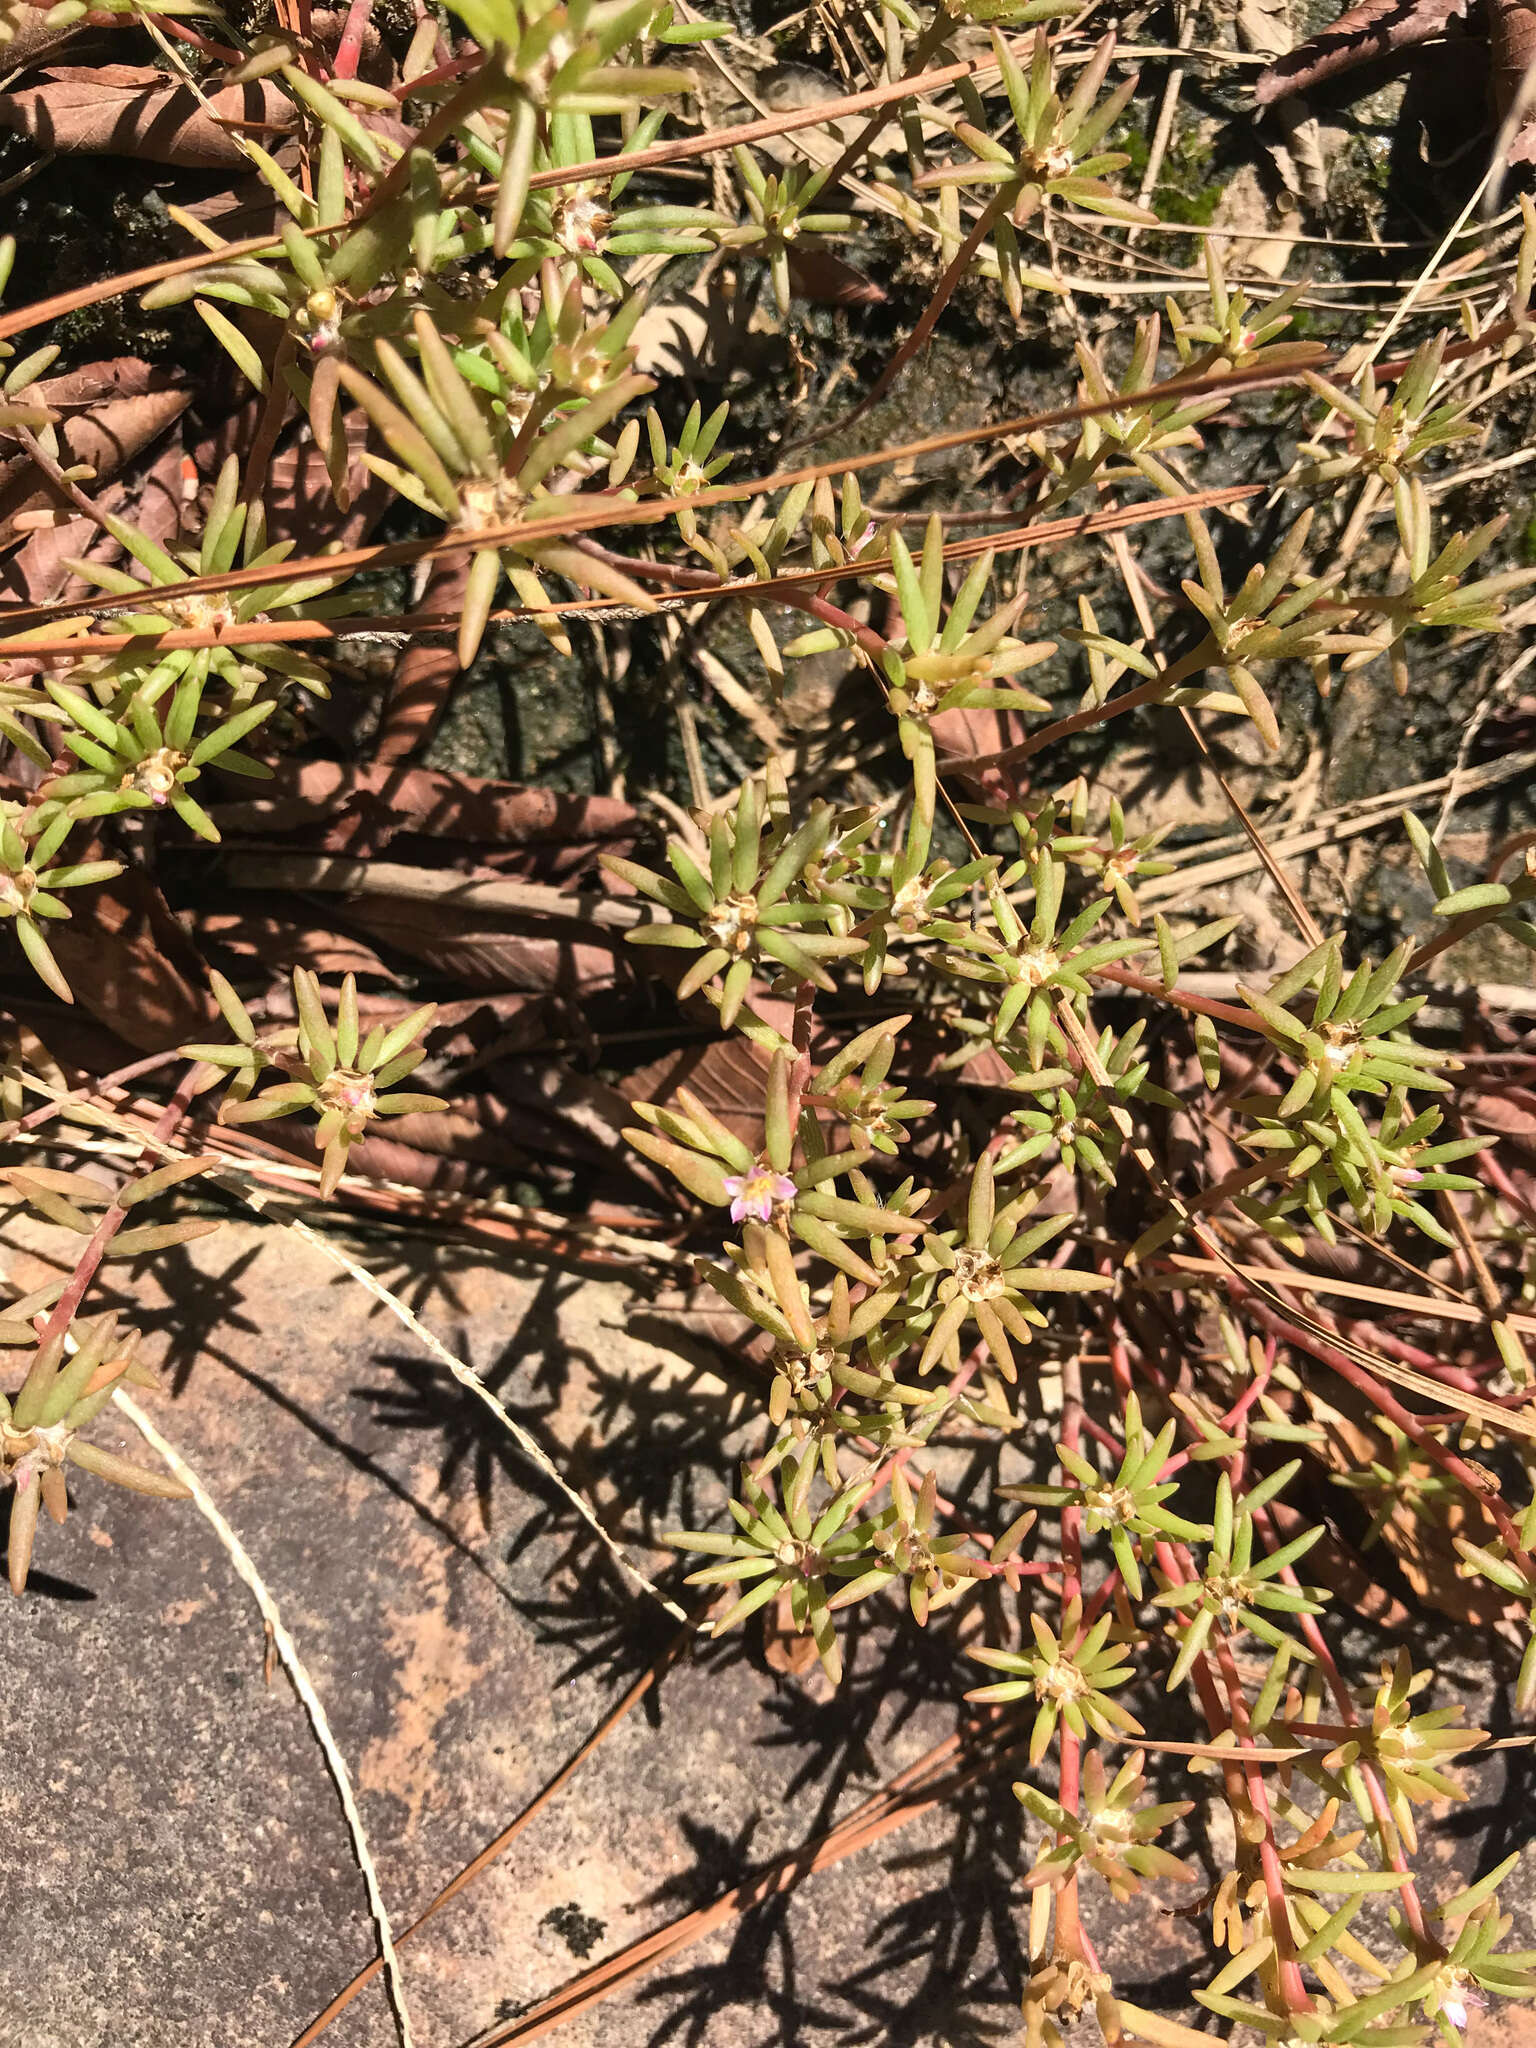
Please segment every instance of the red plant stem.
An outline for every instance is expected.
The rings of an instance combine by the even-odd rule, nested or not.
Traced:
[[[903,1470],[911,1458],[922,1445],[912,1444],[898,1451],[876,1470],[869,1483],[869,1491],[871,1495],[887,1484],[896,1471]],[[946,1399],[952,1402],[974,1375],[979,1366],[979,1350],[972,1352],[953,1376],[946,1391]],[[859,1439],[860,1446],[875,1452],[876,1447],[871,1439]],[[944,1502],[946,1511],[954,1512],[952,1503]]]
[[[1186,656],[1175,666],[1141,682],[1118,697],[1065,716],[1011,746],[990,752],[958,757],[950,764],[955,770],[986,766],[1012,766],[1025,761],[1056,741],[1107,722],[1125,712],[1160,701],[1188,675],[1199,672],[1199,665]]]
[[[221,64],[236,65],[243,61],[242,53],[227,46],[213,41],[188,28],[167,15],[158,15],[156,19],[158,27],[165,33],[191,45],[206,57]]]
[[[661,523],[684,501],[694,508],[735,502],[805,481],[880,466],[954,445],[958,436],[950,434],[839,458],[735,485],[716,484],[683,500],[662,497],[637,501],[621,494],[593,492],[584,496],[579,510],[540,519],[514,520],[468,532],[454,527],[435,538],[376,543],[284,563],[286,577],[328,574],[342,581],[342,572],[430,560],[475,549],[585,534],[595,529]],[[1040,548],[1059,540],[1177,516],[1181,512],[1253,496],[1260,487],[1240,485],[1119,508],[1112,516],[1099,514],[1033,524],[1007,533],[945,543],[945,561],[970,560],[992,548]],[[712,574],[641,559],[628,563],[632,573],[719,598],[778,599],[782,591],[844,581],[860,567],[834,564],[787,571],[765,583],[754,578],[723,583]],[[264,624],[257,621],[218,629],[188,629],[192,638],[135,635],[97,643],[91,652],[211,646],[264,637]],[[9,624],[122,611],[122,598],[111,594],[0,609]],[[253,587],[271,580],[271,566],[249,565],[186,580],[177,586],[178,598]],[[318,620],[274,621],[265,637],[327,637],[332,628]],[[67,655],[67,643],[45,638],[29,642],[7,639],[7,654]],[[586,611],[619,601],[585,598],[547,607],[541,612]],[[229,244],[220,254],[228,262],[245,244]],[[978,435],[963,429],[958,438],[967,445]],[[526,607],[496,616],[526,618]],[[368,629],[378,630],[377,615],[366,615]],[[188,269],[207,256],[186,260]],[[7,329],[0,315],[0,340]]]
[[[1116,1566],[1107,1575],[1085,1604],[1082,1619],[1082,1627],[1084,1634],[1091,1628],[1122,1582],[1120,1569]]]
[[[1435,1947],[1428,1934],[1413,1874],[1406,1861],[1379,1777],[1371,1760],[1362,1756],[1357,1763],[1377,1825],[1381,1851],[1402,1879],[1401,1895],[1404,1913],[1415,1938],[1427,1949]],[[1320,1665],[1347,1731],[1360,1729],[1360,1717],[1316,1615],[1302,1614],[1297,1617],[1301,1633]],[[1260,1508],[1251,1517],[1269,1553],[1280,1547],[1280,1538],[1268,1510]],[[1300,1582],[1292,1566],[1286,1565],[1278,1576],[1291,1588],[1300,1591]]]
[[[1067,1644],[1070,1608],[1082,1598],[1082,1509],[1074,1500],[1062,1506],[1060,1521],[1060,1545],[1064,1569],[1060,1587],[1062,1646],[1065,1652],[1076,1646]],[[1058,1891],[1055,1910],[1055,1953],[1062,1958],[1079,1959],[1097,1973],[1099,1962],[1081,1921],[1077,1875],[1075,1869]],[[1077,1814],[1081,1793],[1081,1742],[1062,1718],[1058,1722],[1059,1753],[1058,1802],[1067,1814]],[[1080,1455],[1083,1413],[1081,1363],[1075,1356],[1063,1362],[1062,1448]],[[1058,1844],[1070,1837],[1058,1834]],[[1062,1478],[1071,1478],[1063,1467]]]
[[[127,1211],[115,1201],[105,1211],[79,1259],[69,1282],[39,1336],[39,1350],[43,1349],[68,1329],[111,1241],[126,1220]]]
[[[1336,1318],[1342,1327],[1366,1347],[1380,1351],[1453,1388],[1480,1395],[1484,1399],[1513,1406],[1521,1406],[1529,1396],[1523,1392],[1502,1396],[1486,1393],[1482,1380],[1499,1370],[1502,1362],[1494,1359],[1472,1368],[1455,1365],[1437,1358],[1369,1320],[1352,1318]]]
[[[402,82],[392,89],[396,100],[401,104],[430,87],[459,77],[478,67],[479,57],[447,61],[411,80]]]
[[[40,1350],[67,1331],[102,1260],[129,1213],[117,1199],[106,1210],[78,1260],[68,1285],[53,1309],[39,1337]],[[154,1128],[152,1138],[162,1144],[169,1139],[180,1122],[192,1100],[196,1068],[190,1065]]]
[[[795,1058],[788,1075],[788,1124],[792,1135],[798,1128],[801,1103],[812,1072],[810,1045],[815,1023],[815,985],[809,981],[801,981],[796,988],[791,1038],[795,1049]]]
[[[147,1056],[111,1072],[97,1081],[87,1083],[41,1105],[13,1123],[0,1126],[0,1139],[7,1139],[45,1124],[77,1102],[101,1098],[122,1088],[123,1084],[181,1060],[180,1051],[172,1050]]]
[[[1522,1545],[1518,1528],[1500,1492],[1490,1492],[1478,1472],[1430,1433],[1425,1420],[1405,1408],[1375,1377],[1341,1351],[1288,1322],[1284,1317],[1243,1290],[1245,1310],[1268,1330],[1303,1349],[1336,1372],[1371,1402],[1380,1414],[1405,1432],[1424,1454],[1469,1491],[1495,1523],[1516,1567],[1536,1581],[1536,1563]],[[1243,1283],[1233,1275],[1235,1293]]]
[[[1236,1809],[1245,1799],[1264,1826],[1260,1862],[1275,1950],[1280,1995],[1291,2012],[1309,2011],[1312,2006],[1295,1953],[1279,1853],[1261,1769],[1256,1765],[1222,1766],[1229,1803]],[[1227,1706],[1223,1707],[1205,1651],[1194,1660],[1190,1671],[1212,1739],[1231,1727],[1245,1749],[1254,1747],[1247,1703],[1226,1638],[1217,1630],[1212,1637],[1226,1684]],[[1194,1573],[1194,1565],[1182,1546],[1160,1540],[1154,1545],[1158,1566],[1171,1585],[1183,1585]],[[1270,1379],[1268,1369],[1252,1381],[1226,1420],[1239,1427]],[[1122,1341],[1112,1336],[1109,1352],[1116,1371],[1129,1379],[1129,1362]],[[1174,1466],[1188,1461],[1184,1453],[1164,1467],[1161,1478]],[[1268,1365],[1274,1364],[1272,1345]]]
[[[1381,1783],[1370,1760],[1361,1758],[1358,1764],[1377,1825],[1382,1853],[1403,1879],[1402,1896],[1405,1915],[1416,1938],[1428,1945],[1422,1907],[1411,1870],[1407,1866]],[[1297,1616],[1301,1634],[1317,1658],[1345,1723],[1351,1728],[1359,1728],[1359,1716],[1316,1616],[1304,1613]],[[1267,1509],[1258,1509],[1252,1518],[1268,1551],[1280,1548],[1280,1540]],[[1244,1411],[1271,1378],[1277,1340],[1271,1334],[1267,1346],[1267,1369],[1238,1406]],[[1279,1577],[1294,1590],[1302,1590],[1293,1567],[1286,1565]],[[1227,1420],[1228,1429],[1242,1424],[1237,1410]],[[1234,1486],[1238,1483],[1238,1472],[1231,1473]]]
[[[493,56],[488,62],[483,55],[461,89],[436,109],[426,124],[415,135],[413,148],[405,150],[385,177],[373,188],[364,207],[350,217],[347,225],[354,227],[403,194],[409,185],[412,161],[418,151],[430,155],[454,133],[455,129],[493,95],[503,75],[500,61]]]
[[[775,600],[848,633],[868,656],[878,665],[889,644],[879,633],[815,592],[787,587],[776,587],[773,593]],[[643,570],[655,576],[673,566],[648,562],[640,558],[621,557],[589,546],[585,551],[598,553],[618,566],[637,572]],[[686,578],[666,573],[662,580],[684,587],[706,589],[719,581],[706,572],[686,571]]]
[[[1249,1412],[1266,1391],[1272,1376],[1275,1346],[1272,1339],[1269,1348],[1269,1356],[1263,1371],[1256,1374],[1252,1382],[1225,1417],[1221,1426],[1228,1433],[1241,1433],[1246,1441],[1246,1420]]]
[[[851,411],[787,445],[797,449],[821,441],[834,432],[844,433],[876,407],[931,336],[983,241],[1015,203],[1015,191],[1005,184],[985,206],[941,276],[917,324],[884,367],[872,388]]]
[[[1108,1336],[1108,1349],[1112,1374],[1118,1391],[1123,1397],[1135,1390],[1127,1348],[1117,1325]],[[1162,1388],[1166,1391],[1166,1381],[1162,1381]],[[1150,1370],[1148,1377],[1155,1377]]]
[[[1170,1003],[1187,1012],[1203,1014],[1251,1031],[1258,1029],[1253,1013],[1214,998],[1203,997],[1176,987],[1172,991],[1164,990],[1161,984],[1120,965],[1112,965],[1095,970],[1094,977],[1142,993],[1155,995],[1160,1001]]]
[[[1118,1459],[1124,1457],[1124,1445],[1116,1439],[1112,1433],[1090,1416],[1084,1414],[1082,1418],[1082,1427],[1110,1456]]]
[[[1285,1897],[1283,1871],[1262,1771],[1253,1766],[1245,1771],[1249,1799],[1266,1832],[1259,1849],[1276,1957],[1280,1994],[1292,2012],[1309,2010],[1311,2004],[1294,1951],[1288,1903]],[[1251,1724],[1246,1697],[1227,1636],[1219,1629],[1213,1632],[1213,1641],[1226,1692],[1233,1728],[1244,1748],[1252,1748]]]
[[[1280,1861],[1260,1768],[1235,1762],[1221,1766],[1233,1817],[1248,1803],[1261,1818],[1266,1831],[1259,1855],[1274,1940],[1281,1992],[1291,2012],[1312,2009],[1294,1952]],[[1224,1707],[1207,1654],[1203,1650],[1191,1665],[1191,1674],[1212,1739],[1230,1730],[1237,1732],[1244,1748],[1253,1748],[1245,1700],[1240,1684],[1228,1687],[1228,1705]],[[1188,1583],[1179,1552],[1194,1570],[1183,1548],[1160,1540],[1156,1546],[1157,1564],[1172,1586]],[[1237,1716],[1240,1707],[1244,1721],[1240,1728]]]
[[[1057,1560],[1022,1562],[1012,1557],[1004,1561],[976,1560],[977,1576],[1002,1579],[1015,1587],[1021,1578],[1049,1578],[1069,1568]],[[897,1471],[903,1470],[921,1446],[912,1444],[897,1452],[875,1471],[868,1483],[866,1498],[872,1497],[886,1486]],[[957,1524],[958,1531],[985,1549],[996,1540],[992,1535],[957,1520],[959,1511],[955,1503],[942,1494],[935,1494],[934,1511]],[[951,1381],[946,1397],[953,1402],[979,1366],[979,1350],[967,1359]],[[852,1439],[856,1448],[876,1456],[880,1447],[870,1438],[860,1436]],[[758,1472],[772,1451],[759,1461]]]
[[[351,0],[338,46],[331,74],[333,78],[352,80],[356,77],[365,35],[371,16],[373,0]]]

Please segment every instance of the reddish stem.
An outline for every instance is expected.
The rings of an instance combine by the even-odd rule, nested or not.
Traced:
[[[220,64],[235,65],[243,62],[243,53],[211,40],[166,15],[158,15],[157,24],[163,32],[192,46],[209,59]]]
[[[39,1350],[67,1331],[102,1260],[129,1213],[117,1200],[106,1210],[78,1260],[67,1287],[53,1309],[39,1337]],[[176,1129],[191,1102],[197,1069],[193,1066],[188,1069],[154,1128],[153,1139],[163,1144]]]
[[[1245,1311],[1275,1334],[1296,1345],[1329,1366],[1368,1399],[1380,1414],[1406,1433],[1430,1460],[1465,1487],[1492,1517],[1516,1567],[1536,1581],[1536,1565],[1521,1543],[1519,1530],[1500,1493],[1488,1491],[1483,1479],[1469,1464],[1431,1434],[1425,1420],[1405,1408],[1375,1377],[1340,1350],[1291,1323],[1242,1288],[1241,1280],[1232,1275],[1234,1291],[1242,1289]]]
[[[1427,1949],[1432,1948],[1413,1874],[1406,1863],[1383,1788],[1372,1761],[1361,1757],[1358,1765],[1377,1825],[1382,1853],[1403,1880],[1401,1894],[1404,1914],[1415,1937]],[[1339,1740],[1360,1729],[1360,1717],[1316,1616],[1303,1613],[1297,1617],[1300,1630],[1324,1674],[1344,1724]],[[1267,1509],[1258,1509],[1251,1517],[1268,1552],[1280,1548],[1280,1538]],[[1286,1565],[1279,1574],[1283,1582],[1298,1591],[1301,1585],[1292,1566]]]
[[[1250,1805],[1266,1830],[1260,1848],[1260,1862],[1275,1949],[1280,1992],[1288,2011],[1310,2011],[1311,2004],[1294,1951],[1280,1859],[1261,1770],[1257,1765],[1222,1765],[1228,1801],[1236,1814],[1244,1804]],[[1207,1654],[1201,1651],[1190,1670],[1212,1739],[1231,1728],[1245,1748],[1254,1748],[1246,1701],[1226,1639],[1213,1634],[1213,1647],[1222,1659],[1227,1699],[1224,1707]],[[1159,1541],[1156,1546],[1157,1564],[1172,1586],[1187,1583],[1195,1568],[1182,1546]],[[1187,1575],[1180,1555],[1190,1567]]]
[[[337,79],[355,79],[362,52],[364,38],[371,16],[373,0],[351,0],[336,53],[331,75]]]
[[[472,58],[464,58],[443,62],[433,69],[408,81],[403,81],[393,89],[395,98],[401,103],[435,85],[453,80],[478,67],[480,60],[478,54]]]
[[[1069,1607],[1082,1598],[1082,1510],[1076,1502],[1067,1502],[1061,1509],[1060,1542],[1064,1570],[1060,1586],[1063,1651],[1071,1651],[1067,1640]],[[1097,1972],[1098,1961],[1081,1922],[1077,1875],[1075,1869],[1057,1893],[1055,1922],[1056,1955],[1080,1959]],[[1058,1725],[1060,1755],[1057,1798],[1065,1813],[1077,1814],[1081,1791],[1081,1742],[1062,1718]],[[1063,1363],[1062,1449],[1076,1455],[1081,1451],[1083,1410],[1080,1360],[1074,1357]],[[1064,1832],[1058,1835],[1058,1844],[1070,1839]],[[1063,1467],[1062,1478],[1070,1476]]]

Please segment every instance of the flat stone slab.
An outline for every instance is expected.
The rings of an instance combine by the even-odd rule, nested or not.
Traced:
[[[648,1600],[628,1596],[563,1501],[392,1315],[281,1227],[232,1222],[124,1287],[168,1390],[138,1397],[223,1509],[279,1604],[346,1756],[396,1932],[530,1801],[677,1631]],[[150,1501],[80,1475],[66,1526],[41,1530],[28,1598],[0,1606],[8,1734],[0,1758],[0,1816],[13,1850],[0,1865],[8,1966],[0,2044],[13,2048],[283,2048],[376,1950],[339,1803],[302,1709],[279,1667],[268,1680],[261,1616],[193,1505]],[[896,1673],[852,1684],[853,1720],[749,1660],[739,1640],[684,1657],[492,1868],[405,1948],[402,1961],[418,2040],[447,2048],[526,2007],[830,1823],[954,1726],[937,1659],[927,1697]],[[725,1470],[715,1432],[734,1410],[723,1384],[626,1332],[630,1299],[620,1284],[486,1268],[441,1245],[354,1246],[454,1350],[477,1365],[570,1477],[616,1513],[626,1537],[668,1524],[667,1495],[691,1494],[690,1516],[719,1512]],[[571,2044],[650,2042],[671,2018],[701,2043],[760,2038],[775,2008],[830,2014],[826,1985],[867,1965],[877,1925],[947,1881],[944,1817],[912,1826],[722,1935],[561,2030]],[[376,1983],[326,2035],[339,2048],[392,2041],[394,2027]],[[95,1427],[99,1440],[147,1464],[155,1460],[126,1419],[109,1411]],[[25,1287],[57,1268],[12,1236],[10,1272]],[[922,1852],[934,1859],[894,1879],[881,1864]],[[640,1548],[653,1570],[671,1554]]]

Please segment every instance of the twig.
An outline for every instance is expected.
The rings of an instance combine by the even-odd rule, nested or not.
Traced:
[[[284,1227],[336,1265],[390,1311],[461,1386],[493,1414],[524,1454],[586,1522],[625,1577],[682,1624],[690,1617],[644,1574],[604,1526],[590,1502],[567,1481],[535,1438],[510,1414],[502,1402],[471,1367],[450,1351],[390,1289],[330,1240],[297,1218],[277,1217]],[[271,1197],[245,1184],[234,1167],[208,1176],[215,1184],[224,1185],[251,1209],[265,1218],[272,1214]],[[155,1134],[144,1133],[127,1120],[102,1109],[100,1118],[170,1159],[186,1156],[179,1148]],[[63,1300],[52,1313],[57,1319]],[[42,1334],[45,1341],[53,1325]]]
[[[320,854],[235,854],[229,858],[225,876],[231,886],[257,890],[286,889],[425,902],[449,909],[581,924],[621,932],[646,921],[646,913],[632,902],[621,898],[570,894],[552,885],[508,880],[472,880],[454,872]]]
[[[1181,60],[1170,67],[1137,197],[1138,206],[1147,206],[1158,183],[1170,140],[1185,75],[1185,64]],[[1187,52],[1192,45],[1198,24],[1200,9],[1197,1],[1182,11],[1177,47],[1180,52]],[[1125,265],[1129,268],[1133,261],[1131,248],[1140,230],[1133,225],[1127,232]]]

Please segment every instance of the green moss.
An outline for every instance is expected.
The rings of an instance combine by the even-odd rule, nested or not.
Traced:
[[[1174,136],[1165,157],[1162,175],[1154,189],[1152,206],[1164,220],[1183,225],[1209,226],[1225,189],[1225,180],[1209,177],[1215,153],[1213,142],[1187,130]]]
[[[1155,208],[1163,219],[1178,224],[1206,226],[1210,224],[1225,188],[1218,182],[1188,191],[1160,182],[1154,192]]]
[[[1216,152],[1214,139],[1191,127],[1176,131],[1165,155],[1161,174],[1153,190],[1151,204],[1162,220],[1173,224],[1209,226],[1225,188],[1225,179],[1210,176]],[[1151,158],[1148,135],[1133,123],[1121,123],[1106,145],[1124,153],[1129,161],[1121,176],[1126,190],[1137,190]]]

